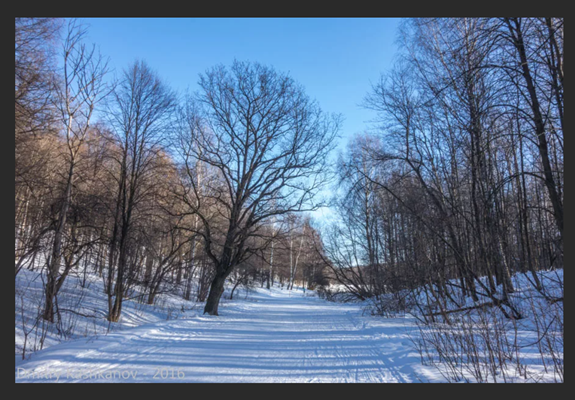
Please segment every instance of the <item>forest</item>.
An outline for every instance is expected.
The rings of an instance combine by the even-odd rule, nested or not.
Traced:
[[[152,306],[168,295],[201,306],[201,315],[225,315],[225,302],[251,290],[278,287],[285,291],[308,290],[332,302],[360,303],[371,318],[393,318],[408,314],[415,317],[419,338],[412,340],[423,362],[437,366],[450,383],[472,375],[476,381],[505,380],[505,374],[530,375],[516,343],[526,320],[534,333],[534,351],[555,381],[563,381],[564,145],[564,21],[561,17],[502,18],[413,18],[404,20],[397,35],[401,52],[364,97],[361,106],[378,116],[369,130],[354,134],[342,151],[336,151],[346,116],[324,112],[312,94],[287,72],[256,62],[237,60],[230,65],[216,65],[190,80],[198,82],[199,91],[183,93],[174,89],[144,60],[137,60],[120,71],[111,71],[108,58],[86,40],[88,29],[79,19],[15,18],[15,280],[30,272],[40,279],[41,294],[32,300],[16,285],[16,325],[22,324],[27,339],[16,348],[21,357],[40,349],[48,332],[70,335],[70,319],[84,316],[80,301],[71,306],[65,289],[72,278],[81,285],[93,277],[100,282],[106,302],[105,313],[97,317],[109,326],[121,321],[126,300]],[[333,218],[326,222],[316,220],[314,211],[328,207]]]

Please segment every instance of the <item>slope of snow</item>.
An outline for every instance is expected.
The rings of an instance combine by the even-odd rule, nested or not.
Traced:
[[[58,297],[58,306],[61,312],[58,323],[48,325],[40,316],[44,296],[43,275],[38,272],[23,269],[16,278],[15,285],[15,365],[21,364],[23,348],[26,340],[26,357],[38,350],[45,349],[63,342],[84,337],[89,338],[135,327],[146,324],[180,318],[185,315],[194,315],[201,310],[202,304],[184,300],[181,297],[164,293],[158,296],[155,305],[145,305],[145,296],[138,299],[138,292],[134,291],[131,298],[124,301],[120,323],[109,324],[106,318],[108,310],[107,296],[104,290],[102,278],[92,274],[68,277],[64,284]]]
[[[54,346],[33,355],[31,359],[18,365],[15,370],[15,382],[413,382],[442,380],[432,369],[421,366],[419,356],[411,350],[408,333],[412,326],[410,319],[379,319],[362,316],[359,306],[332,303],[297,292],[287,292],[275,288],[271,291],[258,290],[248,299],[227,303],[221,310],[221,316],[183,316],[179,319],[154,323],[92,339],[80,339]]]

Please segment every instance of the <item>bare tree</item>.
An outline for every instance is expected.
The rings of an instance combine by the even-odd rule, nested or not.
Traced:
[[[537,146],[543,169],[544,180],[553,208],[555,220],[561,236],[563,235],[563,212],[562,185],[557,180],[557,172],[552,164],[548,136],[559,134],[562,143],[562,129],[559,133],[557,128],[562,128],[563,113],[563,52],[562,41],[563,21],[546,18],[544,23],[548,30],[540,37],[530,39],[525,37],[534,35],[534,25],[543,23],[537,20],[520,18],[505,18],[504,23],[508,30],[508,39],[515,49],[517,64],[520,68],[518,73],[522,78],[527,93],[528,103],[531,113],[530,118],[535,128],[533,133],[537,140]],[[548,70],[542,74],[551,82],[551,87],[546,87],[545,79],[538,78],[533,74],[540,71],[533,71],[534,66],[541,62],[539,54],[542,50],[549,50],[550,54],[547,64]],[[553,127],[551,112],[545,112],[545,105],[541,100],[541,92],[557,96],[555,104],[551,100],[547,107],[557,109],[561,123],[560,127]]]
[[[59,25],[58,21],[52,18],[15,18],[15,124],[17,135],[45,132],[53,117],[53,109],[50,103],[52,92],[52,85],[54,70],[54,51]]]
[[[325,115],[314,101],[308,98],[301,87],[291,78],[262,65],[235,61],[229,69],[221,66],[210,69],[200,80],[201,93],[195,97],[195,107],[189,108],[189,129],[182,133],[183,158],[191,165],[196,161],[210,167],[214,179],[204,179],[203,194],[199,195],[199,187],[194,172],[189,168],[188,190],[185,194],[190,213],[198,215],[202,223],[202,229],[198,232],[204,239],[206,253],[215,265],[216,271],[204,311],[211,315],[218,315],[218,307],[226,279],[236,266],[247,260],[257,250],[247,245],[249,239],[263,234],[262,226],[273,217],[278,218],[289,213],[315,209],[320,204],[314,199],[327,178],[329,153],[333,146],[339,125],[338,117]]]
[[[44,319],[53,322],[54,316],[53,301],[67,274],[60,274],[60,265],[62,257],[62,243],[67,224],[68,212],[72,198],[72,193],[75,182],[75,170],[79,161],[78,157],[84,145],[96,104],[101,101],[108,92],[104,77],[107,72],[107,62],[95,52],[95,47],[89,48],[81,42],[85,32],[75,21],[71,20],[67,27],[67,32],[62,49],[63,65],[62,80],[57,82],[55,90],[56,96],[56,105],[66,142],[66,152],[65,156],[66,166],[65,182],[58,217],[55,228],[52,250],[47,269],[47,276]]]
[[[151,194],[149,188],[153,186],[155,177],[153,173],[157,166],[156,161],[165,141],[166,130],[170,125],[175,105],[175,95],[144,62],[138,61],[124,71],[123,77],[113,94],[109,110],[110,122],[120,146],[120,152],[116,160],[118,171],[116,178],[117,185],[116,198],[108,259],[108,290],[109,320],[116,323],[121,316],[122,302],[125,291],[125,280],[135,215],[142,202]]]
[[[55,66],[56,40],[60,24],[54,18],[24,18],[16,17],[15,22],[15,141],[14,165],[15,177],[15,253],[16,275],[26,262],[32,260],[38,252],[42,238],[49,230],[41,216],[46,194],[49,190],[47,183],[51,167],[54,163],[52,159],[57,135],[56,113],[53,104],[53,83],[56,70]]]

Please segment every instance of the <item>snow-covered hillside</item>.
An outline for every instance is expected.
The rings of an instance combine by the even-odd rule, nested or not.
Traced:
[[[123,313],[119,323],[109,324],[106,318],[108,308],[107,297],[104,291],[102,278],[92,274],[84,276],[70,276],[65,283],[58,298],[58,306],[60,317],[55,324],[47,324],[39,315],[43,297],[43,275],[24,269],[17,275],[15,283],[15,358],[17,364],[22,361],[23,350],[26,343],[26,358],[35,351],[48,348],[62,342],[83,337],[89,338],[146,324],[180,318],[201,309],[201,304],[185,300],[178,296],[163,294],[158,297],[155,305],[147,305],[136,297],[126,300],[123,307]]]

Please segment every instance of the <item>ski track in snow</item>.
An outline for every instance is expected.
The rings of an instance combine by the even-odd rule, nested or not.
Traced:
[[[434,376],[421,369],[419,357],[411,350],[407,332],[411,325],[408,319],[384,319],[362,316],[358,305],[332,303],[313,297],[303,297],[301,292],[271,291],[258,290],[250,299],[220,305],[220,317],[200,316],[145,325],[125,331],[86,340],[82,339],[56,345],[35,354],[28,361],[21,363],[15,368],[16,382],[258,382],[414,382],[431,380]]]

